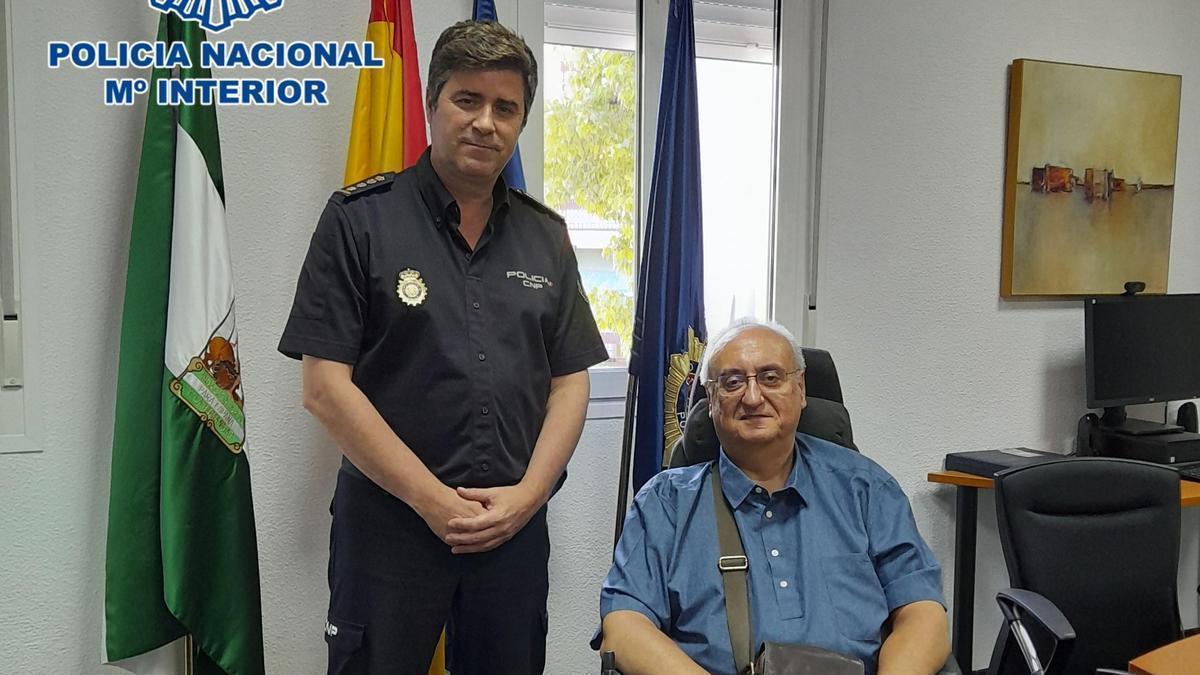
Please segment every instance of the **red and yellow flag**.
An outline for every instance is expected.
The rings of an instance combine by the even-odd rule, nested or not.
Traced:
[[[350,184],[384,171],[400,171],[416,162],[428,144],[421,83],[417,57],[410,0],[373,0],[367,32],[367,40],[373,44],[374,54],[386,64],[381,68],[365,68],[360,70],[345,171],[345,183]]]

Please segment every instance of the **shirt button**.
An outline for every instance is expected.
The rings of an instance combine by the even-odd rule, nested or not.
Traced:
[[[769,519],[773,518],[773,512],[769,510],[765,512],[765,516],[768,520]]]
[[[473,302],[472,305],[473,309],[477,310],[480,309],[480,303],[478,302]]]
[[[469,262],[472,258],[472,254],[470,253],[465,253],[464,256],[465,260]]]
[[[483,462],[480,466],[481,471],[486,472],[490,471],[490,466],[488,462]]]
[[[779,557],[780,553],[781,552],[777,549],[772,549],[770,554],[774,557]]]
[[[754,489],[755,493],[761,494],[763,493],[763,489],[760,487],[756,486]]]
[[[783,580],[779,582],[779,586],[782,588],[787,588],[789,583],[785,580]]]
[[[487,415],[488,415],[490,411],[488,407],[484,405],[481,409],[481,414],[486,416]]]
[[[486,360],[486,356],[484,352],[479,352],[477,356],[478,360],[482,362]]]

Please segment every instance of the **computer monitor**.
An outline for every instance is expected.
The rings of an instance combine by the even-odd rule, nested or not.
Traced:
[[[1085,299],[1086,398],[1088,407],[1120,411],[1125,405],[1200,398],[1200,294],[1116,296]]]

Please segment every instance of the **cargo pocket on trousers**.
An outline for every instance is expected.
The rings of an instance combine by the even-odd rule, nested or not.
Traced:
[[[341,620],[329,614],[325,628],[325,638],[328,648],[328,664],[327,675],[352,675],[361,671],[355,668],[359,662],[365,629],[363,625]]]

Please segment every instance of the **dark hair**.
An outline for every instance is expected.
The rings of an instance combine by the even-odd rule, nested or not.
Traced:
[[[538,79],[537,62],[531,50],[521,37],[497,22],[464,20],[451,26],[442,32],[434,48],[430,63],[426,93],[426,105],[429,110],[436,109],[437,98],[453,72],[457,70],[513,70],[521,75],[524,85],[524,116],[521,127],[527,122],[530,109],[537,89]]]

